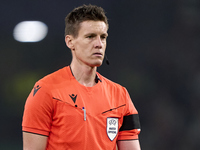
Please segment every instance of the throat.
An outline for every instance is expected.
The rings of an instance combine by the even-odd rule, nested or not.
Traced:
[[[101,81],[97,74],[96,75],[96,71],[94,72],[87,72],[79,70],[77,73],[70,65],[70,69],[72,74],[79,83],[87,87],[91,87],[95,85],[100,81],[101,83]]]
[[[92,87],[96,85],[98,83],[94,82],[86,83],[82,83],[78,81],[78,82],[86,87]]]

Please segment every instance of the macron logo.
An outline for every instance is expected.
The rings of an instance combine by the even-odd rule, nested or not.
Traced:
[[[38,85],[35,87],[34,88],[33,95],[34,97],[37,92],[41,87]]]
[[[71,94],[73,95],[69,95],[75,104],[77,96],[78,95]]]

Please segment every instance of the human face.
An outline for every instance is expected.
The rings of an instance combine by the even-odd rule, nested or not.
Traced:
[[[80,28],[78,34],[78,36],[72,40],[73,47],[72,52],[73,57],[73,61],[76,61],[76,63],[83,64],[93,67],[97,66],[97,67],[101,65],[103,61],[106,47],[106,40],[108,35],[107,32],[107,25],[102,21],[85,21],[80,24]]]

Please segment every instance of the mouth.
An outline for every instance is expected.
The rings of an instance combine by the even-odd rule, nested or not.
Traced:
[[[102,53],[96,52],[98,53],[93,53],[93,55],[98,56],[103,56]]]

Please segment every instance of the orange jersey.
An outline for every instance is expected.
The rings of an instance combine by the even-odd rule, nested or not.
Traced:
[[[139,127],[140,129],[138,113],[134,106],[126,89],[123,87],[109,80],[97,73],[99,80],[95,86],[91,87],[86,87],[82,85],[76,80],[71,71],[69,66],[61,69],[43,78],[36,83],[27,100],[25,106],[22,125],[22,131],[48,136],[47,150],[91,150],[111,150],[116,148],[116,140],[127,140],[138,139],[138,135],[140,132]]]

